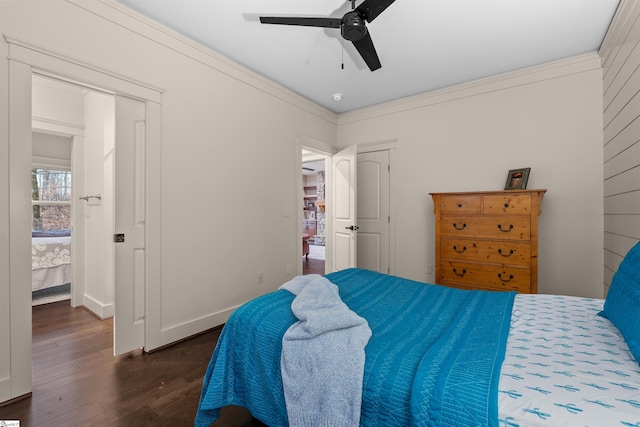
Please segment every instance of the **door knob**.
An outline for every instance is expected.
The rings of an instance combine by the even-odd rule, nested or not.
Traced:
[[[355,231],[359,229],[359,227],[354,225],[350,225],[352,226],[345,227],[345,229],[349,229],[350,230]]]

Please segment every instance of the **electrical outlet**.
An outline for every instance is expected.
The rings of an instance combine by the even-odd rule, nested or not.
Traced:
[[[427,274],[432,274],[433,272],[433,268],[432,264],[427,264]]]
[[[260,284],[264,283],[264,278],[263,273],[262,271],[258,271],[257,274],[257,283]]]
[[[285,268],[285,273],[287,276],[291,276],[292,272],[292,268],[291,265],[286,265]]]

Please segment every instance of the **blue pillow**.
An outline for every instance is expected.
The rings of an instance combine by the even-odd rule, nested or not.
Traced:
[[[628,345],[636,361],[640,364],[640,241],[625,256],[614,276],[604,304],[604,309],[598,314],[608,319],[617,327]]]

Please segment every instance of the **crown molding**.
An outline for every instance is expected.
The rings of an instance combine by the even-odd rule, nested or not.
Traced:
[[[601,61],[598,52],[594,52],[569,58],[477,80],[392,101],[361,109],[340,114],[338,124],[340,125],[402,112],[437,104],[502,90],[584,72],[601,69]]]
[[[69,3],[116,25],[126,29],[139,36],[189,58],[203,65],[296,107],[331,123],[336,124],[338,115],[311,101],[275,82],[235,62],[221,54],[133,10],[125,5],[112,0],[97,0],[93,1],[79,0],[65,0]]]

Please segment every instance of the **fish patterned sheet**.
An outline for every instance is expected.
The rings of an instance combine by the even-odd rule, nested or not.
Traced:
[[[517,295],[514,303],[505,359],[502,366],[499,383],[498,402],[500,426],[512,427],[559,426],[628,426],[640,427],[640,367],[630,352],[627,345],[615,326],[608,320],[596,314],[603,309],[604,300],[552,295],[522,295]]]

